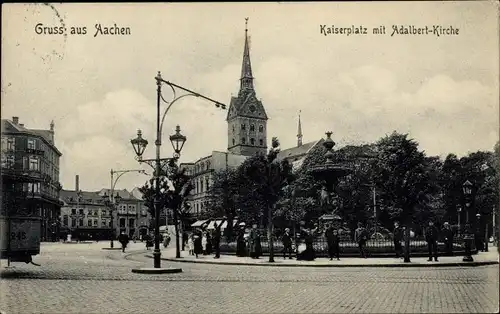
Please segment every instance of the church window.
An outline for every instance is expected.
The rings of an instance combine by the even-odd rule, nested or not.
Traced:
[[[252,123],[250,126],[250,130],[251,132],[255,131],[255,127]]]
[[[263,132],[263,125],[260,125],[259,128],[259,132]]]
[[[235,145],[235,139],[233,137],[232,142],[232,144]]]
[[[260,146],[263,146],[263,139],[260,139],[259,142]]]
[[[241,124],[241,129],[244,130],[246,129],[246,125],[245,124]]]
[[[254,138],[251,138],[250,141],[251,145],[254,145],[255,141]]]
[[[246,144],[246,138],[242,138],[242,144]]]

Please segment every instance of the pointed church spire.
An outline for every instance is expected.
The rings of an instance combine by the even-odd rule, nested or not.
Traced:
[[[301,122],[300,115],[301,111],[299,111],[298,129],[297,139],[298,139],[297,143],[297,147],[302,146],[302,135],[303,137],[302,133]]]
[[[254,90],[253,83],[253,79],[251,65],[249,49],[250,50],[249,44],[248,29],[247,27],[248,23],[248,16],[245,20],[245,41],[243,57],[242,68],[240,82],[240,93],[245,90]]]

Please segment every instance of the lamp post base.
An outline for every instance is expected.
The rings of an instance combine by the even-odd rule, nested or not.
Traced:
[[[154,264],[154,268],[159,269],[161,268],[161,251],[159,249],[155,249],[153,253]]]
[[[463,258],[463,262],[473,262],[474,260],[472,256],[470,255],[465,255]]]
[[[135,268],[137,269],[132,269],[132,273],[147,274],[164,274],[179,273],[183,272],[181,268]]]

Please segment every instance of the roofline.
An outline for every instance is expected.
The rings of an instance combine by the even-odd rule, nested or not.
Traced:
[[[46,138],[39,134],[32,132],[31,133],[29,128],[25,130],[11,131],[6,131],[2,130],[2,134],[9,135],[28,135],[36,137],[41,139],[55,151],[59,156],[59,157],[63,155],[62,154],[53,143],[50,143]],[[13,124],[12,122],[7,119],[1,119],[11,124]],[[46,130],[39,130],[42,131],[48,131]]]

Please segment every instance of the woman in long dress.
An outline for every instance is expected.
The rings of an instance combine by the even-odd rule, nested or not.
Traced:
[[[201,232],[197,231],[196,230],[193,236],[194,252],[194,253],[197,259],[198,257],[198,255],[203,253],[202,240]]]
[[[253,224],[251,232],[250,230],[249,241],[249,249],[250,257],[253,258],[257,258],[257,260],[260,256],[262,251],[261,247],[260,234],[257,228],[257,224]]]
[[[245,230],[244,225],[240,224],[240,230],[238,231],[237,240],[237,246],[236,253],[238,257],[244,257],[248,254],[246,254],[246,249],[245,234]]]
[[[315,235],[318,229],[317,227],[313,229],[307,228],[301,228],[301,243],[298,247],[298,249],[297,260],[312,261],[315,259],[315,253],[313,245]]]
[[[207,253],[207,237],[205,231],[202,235],[201,239],[201,243],[202,247],[203,255],[206,255]]]

